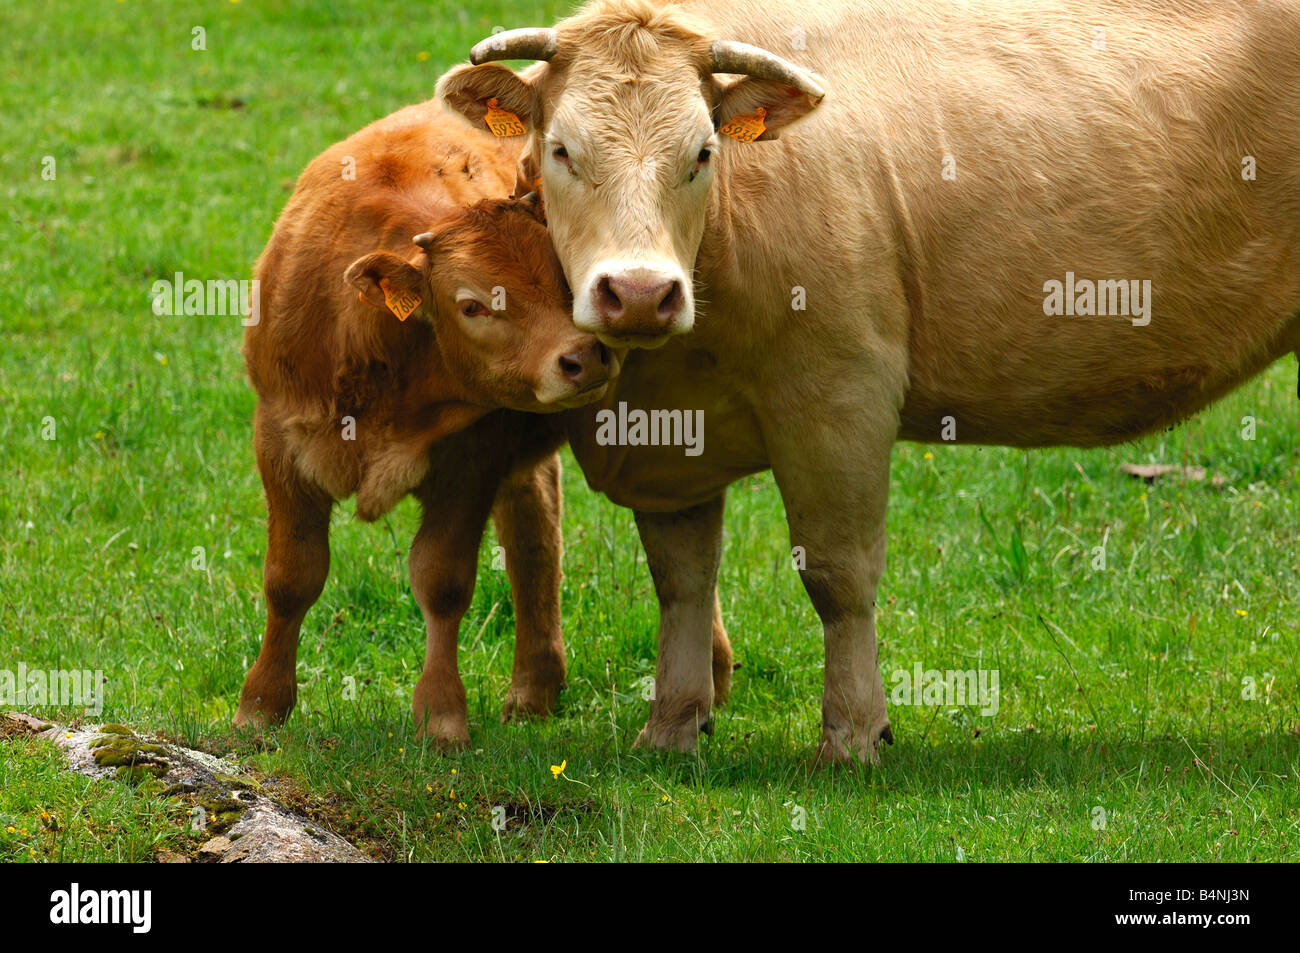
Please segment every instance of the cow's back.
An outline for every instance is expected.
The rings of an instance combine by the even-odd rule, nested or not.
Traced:
[[[1134,435],[1193,411],[1298,344],[1293,321],[1300,303],[1300,4],[1273,0],[1205,5],[1074,0],[1021,0],[955,5],[909,0],[851,4],[712,0],[701,9],[723,37],[761,44],[824,76],[829,92],[821,108],[775,143],[731,149],[726,245],[745,247],[741,256],[707,236],[700,257],[717,307],[735,311],[734,334],[791,337],[790,347],[818,347],[809,339],[876,339],[887,363],[905,353],[908,391],[902,409],[903,436],[937,440],[943,416],[958,419],[958,440],[1020,444],[1101,443]],[[1095,281],[1150,281],[1151,323],[1137,326],[1131,317],[1047,316],[1045,284],[1068,276]],[[763,260],[771,287],[765,291],[735,264]],[[791,286],[807,288],[807,314],[791,314]]]

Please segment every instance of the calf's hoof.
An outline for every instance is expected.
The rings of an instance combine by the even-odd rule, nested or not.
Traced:
[[[234,727],[241,729],[259,730],[283,724],[296,703],[296,681],[291,677],[289,681],[263,677],[255,665],[247,677],[242,692],[239,706],[232,720]]]
[[[516,670],[512,676],[512,682],[503,706],[502,722],[547,717],[554,712],[559,695],[565,684],[563,657],[557,663],[551,662],[544,665],[536,665],[524,672]]]
[[[418,728],[416,738],[435,748],[444,751],[457,751],[468,747],[470,742],[466,712],[431,712],[415,713]]]
[[[553,713],[562,684],[546,685],[526,685],[512,684],[504,703],[502,713],[502,722],[519,721],[547,717]]]
[[[415,688],[412,711],[417,727],[416,738],[444,751],[458,750],[468,746],[470,742],[465,695],[462,685],[427,681],[422,677]]]

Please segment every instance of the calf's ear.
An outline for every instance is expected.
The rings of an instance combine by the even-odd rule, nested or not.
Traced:
[[[715,126],[720,129],[732,119],[756,115],[758,109],[764,109],[762,122],[766,129],[755,141],[773,140],[779,138],[780,131],[808,115],[820,105],[824,97],[815,96],[779,81],[749,77],[745,77],[726,84],[715,79],[715,101],[714,114]]]
[[[448,108],[462,115],[478,128],[488,128],[484,122],[490,100],[495,100],[497,108],[513,114],[529,132],[536,128],[540,120],[540,99],[536,86],[531,80],[498,63],[490,62],[479,66],[463,65],[455,67],[442,76],[436,87],[436,97]]]
[[[344,276],[346,282],[357,288],[363,301],[377,308],[390,312],[403,321],[414,314],[426,317],[432,313],[432,302],[427,300],[428,292],[422,274],[409,262],[390,252],[376,251],[362,257],[349,266]]]

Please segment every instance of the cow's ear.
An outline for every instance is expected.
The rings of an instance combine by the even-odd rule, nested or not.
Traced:
[[[762,122],[766,130],[757,137],[758,141],[778,139],[782,130],[806,116],[819,106],[824,97],[816,97],[779,81],[746,77],[725,84],[715,78],[715,99],[714,118],[716,127],[720,129],[733,119],[755,116],[760,108],[764,110]]]
[[[357,289],[363,301],[379,309],[390,312],[403,321],[413,314],[425,317],[432,313],[432,302],[428,300],[427,284],[420,271],[409,262],[390,252],[378,251],[364,256],[351,264],[345,272],[345,281]]]
[[[487,112],[489,100],[496,100],[497,108],[513,114],[530,131],[535,129],[540,119],[540,98],[535,84],[525,77],[498,63],[491,62],[479,66],[463,65],[454,68],[442,76],[437,85],[436,96],[445,106],[462,115],[478,128],[486,128],[484,118]]]

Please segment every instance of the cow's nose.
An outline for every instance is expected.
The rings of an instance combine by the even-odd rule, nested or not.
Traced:
[[[558,359],[560,371],[564,378],[580,389],[604,384],[609,378],[610,366],[610,349],[600,341],[593,341],[587,346],[562,355]]]
[[[608,329],[617,333],[636,334],[664,334],[682,307],[684,297],[680,281],[659,276],[647,277],[620,276],[606,275],[598,281],[595,289],[596,309]]]

